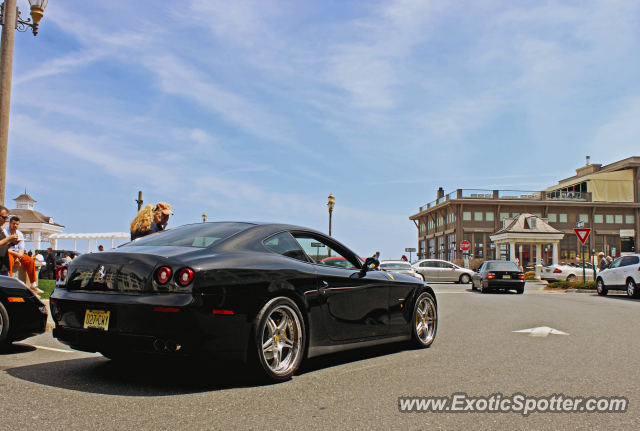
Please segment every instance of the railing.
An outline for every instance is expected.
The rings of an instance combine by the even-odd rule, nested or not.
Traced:
[[[435,200],[431,202],[421,207],[420,206],[420,211],[423,211],[434,206],[435,206],[436,202]]]
[[[498,199],[507,200],[541,200],[541,191],[530,191],[508,190],[499,190],[498,193]]]
[[[454,190],[454,191],[445,196],[447,196],[447,200],[456,199],[457,197],[457,190]]]
[[[556,191],[551,192],[546,192],[546,200],[581,201],[591,201],[590,196],[591,193],[587,192],[578,192]]]
[[[494,199],[494,190],[466,189],[461,189],[461,197],[464,199]]]

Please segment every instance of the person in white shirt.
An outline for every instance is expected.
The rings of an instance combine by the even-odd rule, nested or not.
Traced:
[[[32,257],[34,260],[34,262],[40,262],[41,266],[38,269],[38,277],[40,271],[44,266],[44,257],[40,254],[39,250],[36,249]]]
[[[13,264],[19,262],[24,267],[31,282],[30,288],[35,294],[44,292],[40,289],[39,289],[36,281],[37,277],[35,269],[35,261],[25,253],[24,235],[18,230],[20,222],[20,219],[17,215],[10,218],[9,228],[5,228],[4,232],[6,236],[14,235],[18,235],[19,242],[13,245],[8,248],[9,258],[12,273]]]

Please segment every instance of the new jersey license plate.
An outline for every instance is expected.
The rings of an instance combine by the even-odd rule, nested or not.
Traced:
[[[86,310],[84,322],[84,329],[95,329],[108,330],[109,319],[110,315],[110,311],[100,310]]]
[[[511,275],[503,275],[503,279],[510,279],[511,277]]]

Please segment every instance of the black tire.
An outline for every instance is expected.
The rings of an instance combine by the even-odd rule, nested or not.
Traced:
[[[488,293],[490,289],[487,287],[485,287],[483,282],[481,280],[480,283],[480,292],[483,293]]]
[[[249,366],[253,367],[259,379],[274,382],[280,382],[290,380],[300,366],[305,353],[307,338],[305,323],[302,314],[294,301],[286,297],[278,297],[271,300],[263,307],[254,320],[248,355]],[[262,348],[269,340],[273,340],[268,348]],[[287,353],[284,360],[280,360],[285,348]],[[286,314],[285,326],[280,328]],[[284,369],[277,369],[285,362]],[[291,343],[291,347],[287,347],[287,341]],[[279,314],[281,320],[276,320]],[[273,329],[273,324],[277,325]],[[267,349],[272,349],[268,353]]]
[[[627,288],[627,295],[631,298],[637,298],[640,296],[638,290],[637,286],[633,279],[629,278],[626,282]]]
[[[608,289],[606,289],[603,280],[599,277],[598,276],[596,284],[597,286],[597,291],[598,295],[602,296],[606,296],[608,293]]]
[[[570,274],[570,276],[569,274],[566,280],[568,282],[574,282],[576,280],[576,276],[574,274]]]
[[[462,274],[459,278],[459,282],[462,284],[467,284],[470,282],[471,278],[468,274]]]
[[[122,350],[109,350],[107,351],[100,351],[99,353],[109,360],[116,361],[118,362],[123,361],[127,359],[131,359],[132,353],[133,352],[129,352]]]
[[[10,327],[9,316],[7,311],[3,304],[0,301],[0,351],[8,349],[11,345],[12,341],[10,334]]]
[[[436,303],[434,298],[429,292],[423,292],[418,298],[414,305],[411,334],[411,343],[414,348],[425,348],[430,347],[434,340],[437,332],[438,317]],[[422,329],[418,332],[419,324]],[[422,327],[426,324],[426,328]],[[419,317],[422,313],[422,318]]]

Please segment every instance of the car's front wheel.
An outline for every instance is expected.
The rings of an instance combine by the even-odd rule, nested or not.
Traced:
[[[9,330],[9,317],[8,313],[6,309],[0,301],[0,351],[9,347],[12,341],[10,337]]]
[[[418,298],[414,309],[414,313],[412,336],[413,345],[419,348],[425,348],[430,346],[433,342],[436,335],[438,319],[436,303],[432,295],[427,292],[423,292]]]
[[[269,301],[258,314],[254,322],[253,337],[253,354],[262,375],[272,381],[278,382],[290,379],[300,366],[305,349],[306,335],[303,317],[297,305],[291,299],[284,297],[278,297]]]
[[[469,283],[471,279],[469,275],[467,274],[462,274],[459,279],[459,282],[462,284],[467,284]]]
[[[627,281],[627,295],[632,298],[637,298],[639,293],[637,287],[636,283],[631,279],[630,279],[628,280]]]
[[[569,274],[566,280],[566,281],[570,282],[574,282],[576,280],[576,276],[573,274]]]
[[[596,285],[597,287],[597,291],[598,295],[602,296],[606,296],[608,292],[608,289],[606,289],[602,279],[598,277]]]

